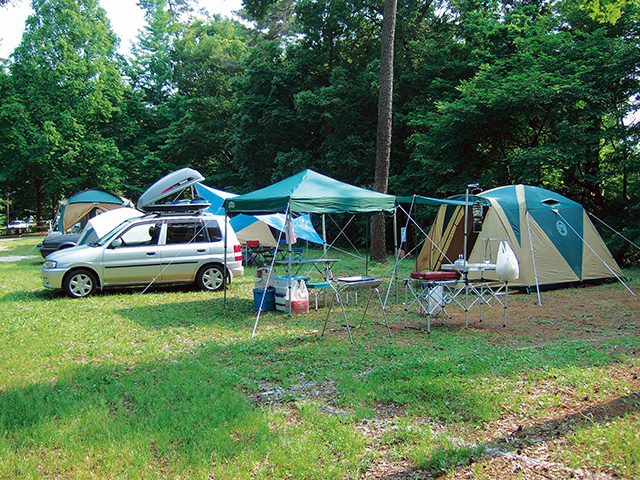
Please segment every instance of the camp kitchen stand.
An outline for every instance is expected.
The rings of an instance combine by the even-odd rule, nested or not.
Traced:
[[[478,305],[480,310],[480,323],[483,319],[483,305],[492,306],[492,302],[503,307],[503,326],[506,326],[508,302],[508,282],[498,282],[486,279],[484,275],[484,271],[492,271],[496,269],[496,265],[491,263],[474,263],[464,262],[460,264],[445,264],[441,266],[443,271],[435,272],[412,272],[409,279],[405,279],[405,313],[413,306],[417,304],[422,312],[426,313],[428,321],[427,332],[431,331],[431,318],[441,314],[443,325],[445,317],[452,318],[445,308],[452,303],[457,304],[465,312],[465,328],[468,328],[468,314],[473,306]],[[469,279],[469,272],[480,272],[480,279]],[[407,300],[410,293],[412,300]]]

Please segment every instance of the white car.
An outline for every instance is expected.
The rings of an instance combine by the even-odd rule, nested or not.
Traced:
[[[18,233],[18,234],[27,232],[29,228],[29,226],[26,221],[16,220],[7,225],[6,229],[8,234],[9,233]]]
[[[174,208],[184,212],[173,212],[171,207],[150,202],[142,205],[144,209],[158,212],[127,220],[94,243],[69,248],[51,253],[45,260],[41,269],[44,287],[62,289],[73,298],[85,297],[104,287],[159,284],[194,283],[202,289],[216,291],[244,273],[240,243],[226,217],[199,212],[200,205],[192,212],[193,204],[180,204]]]

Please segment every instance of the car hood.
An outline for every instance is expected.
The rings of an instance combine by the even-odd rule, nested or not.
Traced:
[[[79,232],[73,234],[53,235],[45,237],[42,243],[44,247],[45,246],[58,245],[69,242],[74,243],[77,241],[80,236]]]
[[[95,261],[102,257],[102,248],[98,246],[84,245],[76,246],[53,252],[46,257],[46,260],[57,262],[59,266],[69,263],[80,264]]]

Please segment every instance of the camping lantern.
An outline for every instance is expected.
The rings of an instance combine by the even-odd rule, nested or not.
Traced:
[[[483,206],[480,200],[476,199],[472,205],[473,225],[473,233],[480,233],[482,229],[483,217]]]

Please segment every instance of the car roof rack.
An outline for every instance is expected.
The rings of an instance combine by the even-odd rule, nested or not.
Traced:
[[[182,202],[162,204],[153,204],[145,208],[145,213],[162,215],[179,214],[197,214],[204,213],[202,212],[211,206],[210,202],[200,202],[196,201],[194,202]]]

